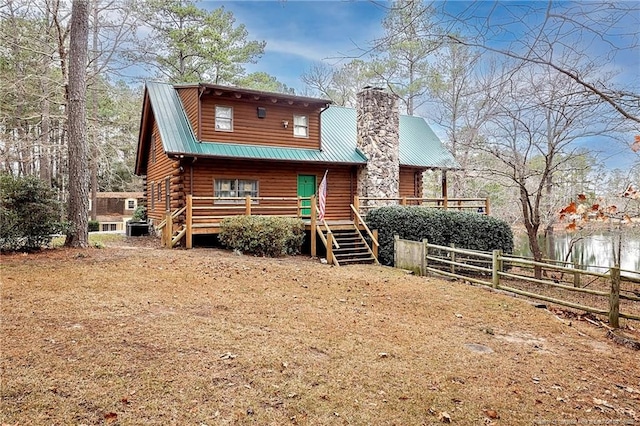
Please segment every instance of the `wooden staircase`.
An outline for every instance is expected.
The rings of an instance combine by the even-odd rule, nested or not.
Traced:
[[[326,249],[331,238],[332,244],[332,249],[327,251],[327,260],[337,266],[352,264],[369,264],[378,263],[376,257],[367,243],[360,231],[354,223],[330,226],[329,224],[324,223],[317,226],[317,232]]]

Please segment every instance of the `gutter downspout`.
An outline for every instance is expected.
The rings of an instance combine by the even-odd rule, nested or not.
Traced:
[[[319,122],[320,126],[319,133],[319,150],[321,151],[323,150],[322,145],[322,113],[328,109],[330,107],[331,103],[327,103],[321,110],[319,114]]]

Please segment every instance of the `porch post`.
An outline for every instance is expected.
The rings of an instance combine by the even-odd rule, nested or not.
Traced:
[[[442,181],[441,179],[442,184],[442,188],[443,206],[445,210],[448,208],[448,199],[447,178],[447,171],[446,169],[442,169]]]
[[[164,240],[165,247],[171,248],[171,243],[173,231],[173,221],[171,211],[167,210],[166,215],[165,237],[165,242]]]
[[[192,225],[193,217],[192,210],[193,204],[192,195],[188,193],[187,197],[186,212],[186,248],[191,250],[193,243]]]
[[[251,196],[247,195],[245,198],[245,214],[248,216],[252,215],[251,214]]]
[[[317,230],[316,227],[317,223],[316,212],[316,198],[314,194],[310,198],[310,206],[311,210],[310,227],[311,227],[310,234],[311,256],[315,258],[317,253],[316,246],[317,242],[316,239],[317,235],[316,234]]]

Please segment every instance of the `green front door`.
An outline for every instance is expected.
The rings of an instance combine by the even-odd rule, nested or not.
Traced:
[[[316,175],[298,175],[297,195],[301,197],[310,197],[316,193]],[[310,216],[311,212],[310,205],[310,200],[302,200],[302,206],[305,207],[301,211],[302,216]]]

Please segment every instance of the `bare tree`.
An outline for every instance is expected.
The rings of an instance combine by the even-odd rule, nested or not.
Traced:
[[[592,94],[574,81],[563,75],[537,66],[529,65],[504,74],[501,90],[492,101],[496,103],[496,110],[485,130],[488,137],[486,143],[479,145],[476,149],[498,161],[480,165],[479,171],[514,187],[517,191],[521,208],[522,220],[527,232],[530,250],[536,260],[541,260],[544,254],[538,240],[541,227],[554,220],[558,205],[551,202],[552,192],[556,185],[555,179],[570,170],[573,160],[582,154],[575,142],[596,135],[603,137],[611,128],[612,118],[603,112],[603,104],[592,102]]]
[[[66,237],[65,245],[73,247],[88,247],[88,191],[89,187],[88,176],[88,147],[86,129],[86,85],[88,50],[89,18],[89,6],[87,0],[74,0],[72,7],[69,53],[68,116],[68,130],[69,134],[68,147],[69,169],[69,195],[68,218],[72,225]]]
[[[356,103],[356,95],[363,88],[368,85],[373,85],[381,83],[372,73],[370,69],[370,64],[358,59],[349,62],[338,67],[333,67],[323,64],[314,65],[302,75],[301,79],[306,84],[308,89],[310,89],[318,95],[332,100],[335,104],[340,106],[355,107]]]
[[[640,7],[637,2],[564,2],[550,0],[546,2],[496,3],[477,2],[462,8],[450,7],[450,3],[444,2],[439,9],[445,31],[442,35],[457,43],[501,55],[523,63],[534,64],[551,70],[568,78],[604,102],[618,114],[625,119],[640,123],[640,95],[636,62],[636,75],[625,80],[607,78],[611,65],[616,59],[637,58],[640,45]],[[514,35],[504,43],[497,43],[498,33]],[[584,69],[599,70],[594,73],[584,73]]]

